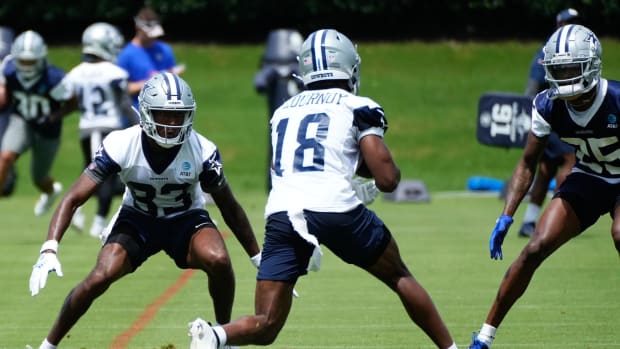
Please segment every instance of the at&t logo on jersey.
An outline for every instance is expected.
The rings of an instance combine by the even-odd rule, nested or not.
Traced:
[[[613,114],[609,114],[607,117],[608,125],[607,123],[607,128],[612,129],[618,129],[617,116]]]
[[[182,178],[189,178],[193,177],[193,174],[192,167],[191,163],[187,161],[183,161],[181,165],[181,168],[178,175]]]

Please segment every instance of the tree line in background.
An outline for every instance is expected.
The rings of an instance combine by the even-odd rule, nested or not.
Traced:
[[[540,39],[553,30],[555,14],[564,8],[572,7],[580,11],[585,23],[601,37],[619,35],[620,3],[616,0],[585,0],[573,1],[551,0],[472,0],[460,1],[438,0],[247,0],[146,0],[160,15],[165,28],[167,40],[180,41],[235,43],[262,42],[270,30],[278,28],[296,28],[304,35],[322,27],[335,28],[358,40],[426,40],[449,39],[461,40],[526,39]],[[140,1],[99,0],[95,1],[71,0],[54,1],[34,0],[24,3],[18,0],[3,0],[0,6],[0,25],[12,28],[17,32],[29,29],[38,30],[51,43],[78,43],[82,30],[89,24],[96,21],[106,21],[118,26],[127,36],[133,33],[133,16],[144,3]]]

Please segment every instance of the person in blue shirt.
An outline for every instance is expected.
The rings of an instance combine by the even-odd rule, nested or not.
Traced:
[[[154,75],[159,72],[168,71],[180,74],[184,71],[184,66],[178,65],[172,47],[159,39],[164,33],[159,17],[155,11],[149,7],[143,7],[138,13],[134,19],[135,25],[135,34],[131,41],[127,43],[117,58],[117,64],[129,73],[129,79],[128,90],[132,98],[133,105],[138,111],[138,95],[145,82]],[[137,115],[126,116],[129,124],[133,124],[137,123]]]

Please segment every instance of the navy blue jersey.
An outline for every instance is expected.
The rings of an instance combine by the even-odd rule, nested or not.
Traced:
[[[10,112],[18,115],[24,118],[35,131],[48,138],[55,138],[60,137],[62,121],[51,123],[41,123],[44,117],[48,116],[51,112],[58,110],[61,106],[60,102],[55,99],[50,95],[50,91],[60,82],[65,75],[65,72],[59,68],[52,65],[46,65],[42,74],[38,81],[31,86],[27,87],[23,85],[18,78],[16,68],[12,59],[7,63],[2,73],[5,77],[9,103]]]
[[[545,78],[546,73],[542,64],[542,61],[544,57],[544,53],[541,46],[537,51],[532,60],[529,73],[529,78],[539,83],[541,87],[541,90],[548,88],[548,84]]]
[[[577,160],[575,168],[579,171],[598,176],[616,182],[620,181],[620,131],[619,127],[620,105],[620,82],[612,80],[600,79],[597,89],[597,95],[591,107],[585,111],[579,112],[569,108],[567,102],[559,99],[550,100],[545,90],[538,94],[534,101],[532,132],[539,137],[546,136],[552,130],[558,134],[563,141],[575,147]]]

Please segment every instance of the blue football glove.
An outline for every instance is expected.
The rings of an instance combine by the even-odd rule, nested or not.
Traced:
[[[501,247],[509,228],[513,222],[513,218],[509,216],[505,215],[501,215],[496,221],[496,225],[491,235],[489,245],[490,251],[490,255],[492,259],[503,259],[503,256]]]

